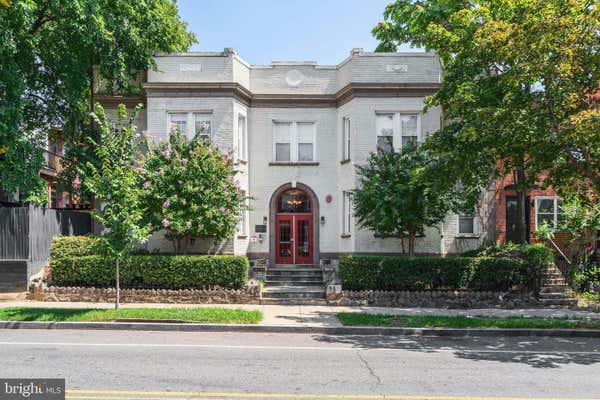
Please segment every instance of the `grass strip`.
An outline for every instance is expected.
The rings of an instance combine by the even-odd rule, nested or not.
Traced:
[[[338,313],[337,316],[344,326],[352,326],[408,327],[425,328],[441,327],[446,328],[533,328],[554,329],[558,328],[569,329],[583,328],[596,329],[600,329],[600,320],[590,320],[580,319],[572,320],[557,318],[519,317],[477,317],[455,316],[414,316],[358,313]]]
[[[177,308],[122,308],[118,310],[110,309],[86,308],[47,308],[14,307],[0,309],[0,320],[7,321],[82,321],[91,322],[110,321],[123,318],[163,320],[182,320],[191,322],[218,323],[254,324],[261,321],[263,317],[262,312],[257,310],[246,310],[215,307]]]

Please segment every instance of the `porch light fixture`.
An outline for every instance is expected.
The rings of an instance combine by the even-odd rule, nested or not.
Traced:
[[[325,216],[321,216],[320,219],[321,225],[324,225],[325,223]]]
[[[263,224],[266,225],[268,221],[268,220],[267,216],[263,216]]]

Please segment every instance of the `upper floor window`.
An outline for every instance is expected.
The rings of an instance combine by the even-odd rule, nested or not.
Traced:
[[[169,130],[178,129],[189,139],[193,139],[196,135],[203,140],[211,140],[212,126],[211,120],[213,115],[209,113],[181,113],[168,113]],[[192,120],[192,124],[188,123]]]
[[[237,138],[237,155],[240,160],[247,160],[247,133],[246,118],[242,115],[238,115]]]
[[[350,160],[350,123],[350,119],[345,116],[342,120],[342,161]]]
[[[188,134],[187,123],[188,115],[185,113],[173,113],[169,115],[169,127],[170,131],[177,129],[183,134],[187,136]]]
[[[540,196],[535,198],[536,228],[546,222],[551,226],[555,228],[559,228],[562,221],[562,208],[561,210],[562,200],[553,196]]]
[[[311,162],[315,160],[315,122],[274,122],[273,131],[273,157],[275,162]]]
[[[211,115],[206,113],[194,113],[194,134],[201,139],[206,141],[210,141],[212,132]]]
[[[388,152],[393,149],[398,150],[403,147],[407,146],[411,143],[415,143],[421,140],[420,114],[416,113],[376,113],[377,147],[379,151]]]

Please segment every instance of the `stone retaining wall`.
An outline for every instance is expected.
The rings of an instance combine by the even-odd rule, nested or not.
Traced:
[[[452,291],[347,291],[335,286],[329,286],[327,292],[327,301],[330,305],[353,306],[407,307],[455,308],[480,308],[491,307],[514,308],[538,306],[539,304],[533,293],[521,292],[494,292]]]
[[[178,290],[156,289],[120,289],[120,301],[124,303],[176,303],[199,304],[259,304],[261,296],[261,286],[255,281],[251,281],[243,288],[238,290],[221,288],[217,287],[204,289],[184,289]],[[42,283],[32,283],[29,288],[27,299],[33,300],[55,302],[63,301],[70,302],[115,302],[116,290],[112,288],[61,287],[47,286]]]

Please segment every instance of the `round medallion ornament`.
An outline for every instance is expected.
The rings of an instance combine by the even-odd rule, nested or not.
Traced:
[[[326,200],[327,203],[331,203],[332,201],[332,197],[331,195],[327,195],[325,200]]]
[[[300,71],[293,69],[295,70],[290,70],[286,75],[285,80],[288,86],[293,87],[297,87],[304,81],[304,77],[302,73]]]

